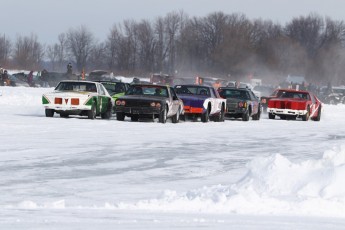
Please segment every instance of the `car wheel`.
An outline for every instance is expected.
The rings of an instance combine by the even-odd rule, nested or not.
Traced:
[[[245,121],[249,121],[250,115],[249,114],[249,110],[247,110],[242,116],[242,120]]]
[[[310,109],[308,105],[307,112],[306,114],[302,116],[302,120],[304,121],[308,121],[309,119],[310,113]]]
[[[206,110],[205,113],[203,113],[201,117],[201,121],[205,123],[209,121],[209,110]]]
[[[180,109],[179,107],[176,113],[172,118],[172,123],[179,123],[180,117]]]
[[[215,122],[220,122],[224,121],[224,112],[225,114],[224,110],[224,106],[222,106],[221,110],[214,119]]]
[[[110,119],[112,115],[113,107],[111,103],[111,101],[108,102],[108,107],[106,112],[101,114],[102,119]]]
[[[253,120],[260,120],[261,112],[260,105],[256,114],[252,116]]]
[[[53,117],[54,115],[54,110],[52,109],[45,109],[45,113],[46,117]]]
[[[269,119],[275,119],[275,115],[273,113],[269,113],[269,115],[268,113]]]
[[[96,117],[96,106],[94,102],[93,103],[91,107],[91,111],[90,109],[87,113],[88,115],[88,119],[95,119]]]
[[[321,106],[319,106],[317,117],[313,120],[315,121],[320,121],[321,117]]]
[[[116,119],[119,121],[124,121],[125,117],[124,113],[120,112],[117,112],[116,115]]]
[[[169,109],[166,108],[160,113],[159,118],[159,122],[164,124],[165,122],[166,124],[167,116],[167,110]]]

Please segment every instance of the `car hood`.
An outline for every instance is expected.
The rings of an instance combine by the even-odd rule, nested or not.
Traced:
[[[121,96],[117,99],[128,100],[134,100],[151,101],[165,101],[169,98],[157,96],[140,95],[123,95],[125,96]]]
[[[245,99],[230,98],[227,98],[226,100],[227,104],[232,103],[236,103],[245,101],[249,101]]]

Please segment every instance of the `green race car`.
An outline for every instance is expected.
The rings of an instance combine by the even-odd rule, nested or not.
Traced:
[[[42,95],[42,103],[45,109],[45,113],[47,117],[53,117],[54,113],[58,113],[62,117],[67,117],[71,115],[87,116],[90,119],[95,119],[99,115],[104,119],[109,119],[112,114],[114,103],[114,101],[107,91],[103,85],[97,82],[85,81],[78,81],[66,80],[60,82],[54,90],[53,92],[46,93]]]

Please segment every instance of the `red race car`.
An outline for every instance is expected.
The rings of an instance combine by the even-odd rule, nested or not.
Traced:
[[[275,119],[275,116],[279,116],[282,119],[293,119],[300,118],[304,121],[311,119],[315,121],[320,121],[321,115],[321,110],[322,104],[316,96],[310,92],[306,91],[302,91],[290,89],[279,89],[277,93],[275,98],[271,98],[268,103],[267,113],[268,112],[269,119]]]

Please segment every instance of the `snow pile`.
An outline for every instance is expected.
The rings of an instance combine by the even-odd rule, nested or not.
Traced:
[[[0,86],[1,97],[0,98],[0,105],[22,106],[35,106],[42,105],[42,100],[41,102],[42,94],[48,92],[55,90],[53,89],[55,88],[40,88],[22,87],[18,87]]]
[[[248,173],[238,182],[229,186],[220,185],[193,190],[183,194],[179,194],[175,191],[166,190],[158,199],[146,200],[140,201],[134,204],[120,203],[114,206],[114,208],[125,209],[144,209],[154,211],[172,211],[216,213],[225,213],[291,215],[301,215],[322,216],[345,217],[345,184],[342,182],[345,177],[345,145],[338,150],[334,150],[325,152],[322,158],[317,160],[309,160],[298,163],[293,163],[283,156],[279,154],[266,158],[259,158],[252,161],[247,165],[248,169]]]

